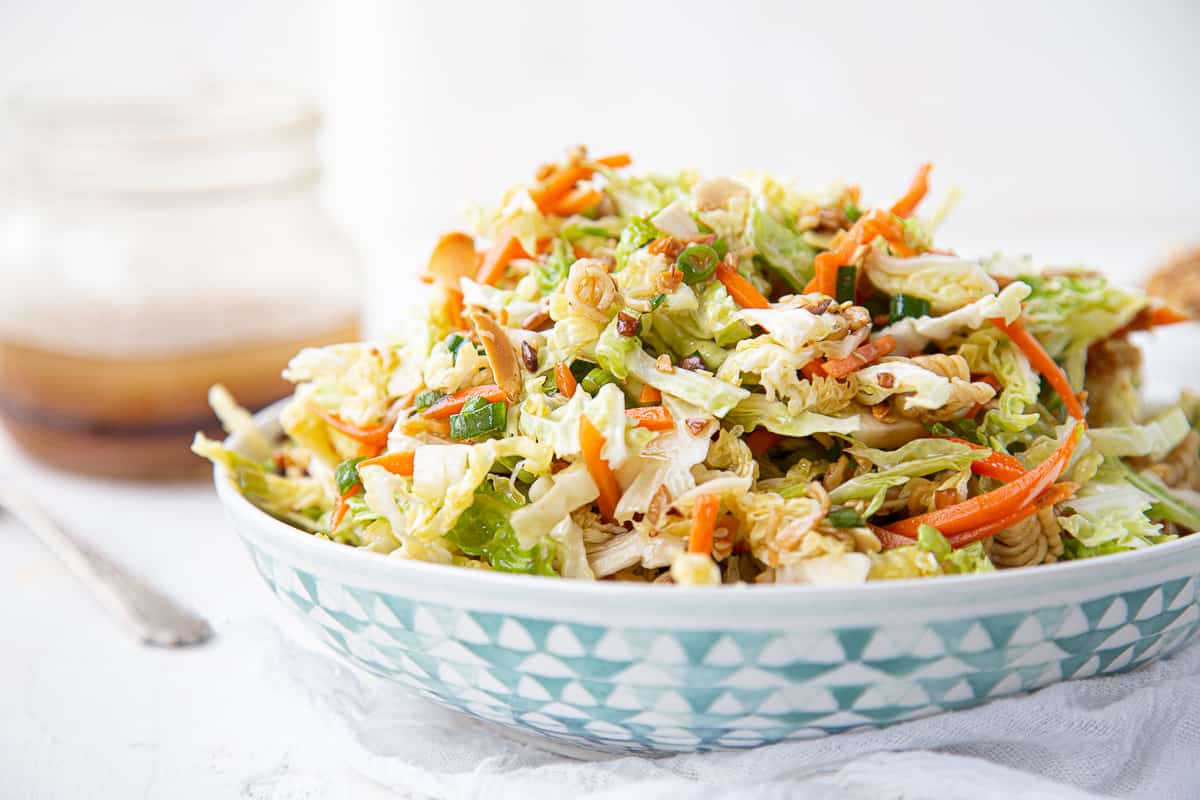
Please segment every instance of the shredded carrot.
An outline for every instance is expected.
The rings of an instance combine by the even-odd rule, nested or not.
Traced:
[[[386,421],[377,427],[365,428],[345,422],[336,413],[320,408],[315,408],[316,414],[331,427],[343,434],[363,444],[378,447],[386,446],[387,439],[393,423]]]
[[[715,523],[720,507],[720,499],[718,495],[712,494],[702,494],[696,498],[693,510],[693,519],[688,541],[688,553],[711,555],[713,543]]]
[[[488,285],[495,285],[502,277],[506,268],[514,259],[530,257],[516,237],[510,234],[505,234],[500,236],[484,256],[476,277],[477,282]]]
[[[803,377],[811,381],[818,377],[824,376],[825,374],[821,360],[813,360],[801,367],[800,371]]]
[[[769,301],[745,278],[727,263],[721,263],[716,269],[716,276],[725,287],[729,294],[740,307],[762,309],[769,308]]]
[[[930,524],[947,536],[989,525],[1022,509],[1042,494],[1059,476],[1066,467],[1086,425],[1080,423],[1057,449],[1040,464],[1015,480],[992,491],[948,507],[902,520],[887,526],[887,530],[907,536],[915,536],[921,524]]]
[[[432,284],[435,280],[432,275],[431,275],[426,272],[418,275],[418,279],[421,283],[426,284]]]
[[[975,473],[1007,482],[1015,480],[1025,474],[1026,470],[1019,460],[1009,454],[993,450],[987,457],[972,462],[971,469]],[[955,437],[945,437],[949,441],[960,443],[977,450],[990,450],[986,446]]]
[[[751,452],[755,456],[763,454],[769,450],[782,440],[782,436],[765,428],[758,428],[752,432],[747,436],[745,441]]]
[[[567,363],[563,361],[560,361],[555,364],[555,376],[556,384],[560,393],[569,398],[573,397],[577,389],[577,382]]]
[[[344,494],[340,495],[337,500],[331,518],[329,531],[332,532],[337,530],[349,508],[347,500],[355,495],[363,489],[361,483],[356,483],[353,487]]]
[[[592,164],[613,168],[625,167],[632,163],[632,158],[626,153],[618,153],[585,161],[579,161],[556,168],[541,184],[530,191],[530,195],[543,213],[548,211],[580,181],[592,178],[596,171]]]
[[[1159,306],[1152,309],[1150,322],[1152,327],[1174,324],[1193,321],[1193,317],[1166,306]]]
[[[474,397],[481,397],[491,402],[496,402],[509,399],[506,394],[497,384],[486,384],[461,390],[442,398],[421,412],[422,416],[429,419],[444,419],[461,412],[467,401]]]
[[[361,443],[355,456],[363,458],[373,458],[379,455],[385,448],[385,446],[366,443]]]
[[[579,435],[581,448],[587,470],[599,489],[598,505],[603,519],[610,522],[614,520],[615,510],[620,498],[620,488],[616,478],[609,464],[602,456],[605,440],[586,415],[581,415]]]
[[[894,338],[889,335],[883,335],[860,346],[850,356],[840,359],[831,359],[824,362],[822,368],[827,376],[840,379],[845,377],[864,366],[893,351],[896,346]]]
[[[626,416],[635,422],[636,426],[653,431],[669,430],[673,428],[673,419],[669,411],[662,406],[649,406],[651,407],[633,408],[625,410]]]
[[[982,382],[989,385],[998,392],[1002,391],[1003,387],[995,376],[986,374],[978,375],[973,374],[971,377],[971,382]]]
[[[619,168],[627,166],[632,163],[632,157],[627,153],[618,153],[607,156],[594,159],[594,163],[613,168]]]
[[[599,189],[578,187],[570,191],[553,207],[552,211],[556,216],[566,217],[580,213],[598,204],[603,196]]]
[[[456,330],[467,330],[467,324],[463,315],[465,309],[463,297],[461,291],[450,289],[446,289],[446,309],[450,324]]]
[[[805,288],[806,293],[819,292],[833,298],[836,293],[837,269],[850,263],[859,247],[869,244],[877,237],[883,237],[898,256],[905,257],[915,255],[916,251],[906,245],[902,224],[894,216],[879,209],[873,209],[861,217],[844,236],[836,248],[819,254],[814,261],[814,275]]]
[[[916,255],[916,251],[909,247],[906,242],[903,225],[897,217],[883,212],[878,209],[874,209],[861,218],[863,234],[861,243],[868,243],[877,238],[882,238],[886,241],[897,256],[906,257]]]
[[[1147,306],[1138,311],[1132,319],[1121,329],[1112,335],[1116,337],[1136,331],[1150,330],[1156,327],[1161,326],[1193,321],[1192,317],[1166,306],[1157,306],[1153,307]]]
[[[905,218],[911,216],[928,191],[928,177],[932,167],[931,163],[927,162],[920,165],[906,194],[892,206],[891,213],[898,217]]]
[[[530,190],[530,194],[535,203],[543,213],[548,213],[579,181],[589,178],[595,172],[578,161],[555,170],[543,184]]]
[[[660,403],[662,399],[661,391],[649,384],[645,384],[640,393],[638,400],[639,403]]]
[[[414,451],[401,451],[371,458],[361,462],[357,465],[358,469],[368,466],[380,466],[391,473],[403,476],[413,476],[415,457]]]
[[[543,213],[556,212],[555,208],[564,200],[579,181],[590,179],[595,173],[595,168],[584,162],[574,162],[558,168],[540,185],[530,190],[530,194],[535,203]],[[589,163],[615,168],[626,166],[633,162],[628,154],[621,153],[594,159]]]
[[[1032,516],[1043,509],[1073,497],[1076,487],[1072,482],[1055,483],[1030,505],[1019,509],[1006,516],[985,525],[947,537],[952,547],[959,548],[992,536]]]
[[[989,320],[992,324],[1001,329],[1029,360],[1034,370],[1044,377],[1059,395],[1070,415],[1081,422],[1085,417],[1083,409],[1078,398],[1071,389],[1070,384],[1065,373],[1049,355],[1034,336],[1029,333],[1019,319],[1008,325],[1003,318],[994,318]]]

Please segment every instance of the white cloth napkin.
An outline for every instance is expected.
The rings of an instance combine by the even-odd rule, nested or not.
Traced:
[[[921,798],[987,800],[991,798],[1200,797],[1200,642],[1171,657],[1123,675],[1065,683],[984,706],[902,724],[880,730],[770,746],[753,750],[682,755],[664,758],[611,757],[588,761],[521,743],[497,726],[481,723],[405,693],[399,687],[346,666],[329,655],[280,639],[267,663],[271,671],[286,674],[317,716],[330,748],[339,748],[350,768],[406,797],[536,800],[543,798],[751,798]]]

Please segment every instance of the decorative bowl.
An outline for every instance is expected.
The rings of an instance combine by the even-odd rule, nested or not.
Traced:
[[[214,471],[218,495],[260,573],[274,594],[326,643],[355,665],[430,699],[479,718],[577,746],[609,752],[661,753],[747,747],[880,726],[978,704],[1062,681],[1130,670],[1180,648],[1200,632],[1200,535],[1130,553],[1022,570],[847,586],[740,586],[697,588],[577,581],[470,570],[383,556],[312,537],[265,514],[240,495],[223,469]],[[278,432],[276,406],[255,418],[267,434]]]

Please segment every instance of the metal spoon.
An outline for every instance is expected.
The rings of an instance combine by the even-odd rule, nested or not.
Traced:
[[[0,508],[6,508],[42,541],[90,591],[118,624],[134,633],[144,643],[170,647],[198,644],[208,639],[212,631],[207,621],[180,607],[166,597],[125,573],[93,551],[71,538],[24,492],[16,488],[8,481],[0,481]]]

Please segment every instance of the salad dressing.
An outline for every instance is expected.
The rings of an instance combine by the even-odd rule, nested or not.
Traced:
[[[317,198],[319,171],[313,144],[319,118],[304,100],[254,86],[209,86],[177,96],[106,100],[19,96],[2,109],[0,132],[8,134],[6,196],[0,196],[0,419],[16,443],[37,459],[65,468],[118,477],[165,477],[199,472],[187,448],[194,430],[221,432],[206,404],[208,386],[222,381],[255,409],[287,395],[281,372],[298,349],[359,339],[360,279],[358,257],[344,235],[322,211]]]

